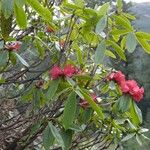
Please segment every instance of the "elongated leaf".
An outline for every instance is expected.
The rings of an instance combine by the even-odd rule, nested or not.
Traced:
[[[80,48],[77,43],[74,43],[73,46],[74,50],[75,49],[78,62],[80,65],[84,63],[83,62],[82,52]]]
[[[137,38],[146,39],[144,40],[150,41],[150,34],[145,32],[137,32],[135,33],[137,37]]]
[[[137,126],[141,124],[142,122],[142,115],[141,111],[135,103],[136,102],[132,101],[130,109],[130,114],[132,122]]]
[[[69,129],[77,132],[82,132],[83,130],[84,129],[80,126],[73,124],[72,124]]]
[[[118,12],[120,13],[122,10],[123,4],[122,0],[117,0],[117,4]]]
[[[89,108],[85,110],[84,111],[82,114],[82,121],[83,123],[87,123],[93,115],[93,109]]]
[[[117,25],[123,26],[125,28],[131,31],[133,31],[133,28],[130,23],[122,18],[122,16],[113,15],[113,17],[115,20]]]
[[[64,142],[65,146],[64,150],[69,150],[72,142],[72,139],[73,131],[69,130],[64,131],[64,129],[61,134]]]
[[[37,0],[26,0],[29,5],[41,16],[42,16],[45,20],[50,21],[52,18],[51,12],[46,8],[42,6],[42,4]]]
[[[76,0],[74,1],[76,5],[81,7],[82,9],[84,7],[85,3],[85,1],[83,0]]]
[[[149,45],[148,41],[145,40],[138,37],[137,38],[137,39],[140,45],[141,45],[145,52],[148,52],[146,53],[150,54],[150,43]]]
[[[36,40],[35,43],[36,48],[37,48],[39,55],[40,58],[43,59],[44,59],[45,53],[45,49],[41,43],[40,44],[39,40]]]
[[[116,108],[119,112],[124,113],[128,111],[130,107],[131,103],[131,98],[129,96],[123,95],[124,96],[120,97],[116,103],[116,107],[118,108]]]
[[[53,143],[55,138],[54,137],[49,126],[47,126],[43,133],[43,145],[45,149],[45,150],[49,150],[50,147]]]
[[[105,55],[113,58],[116,59],[116,57],[113,52],[109,51],[111,50],[106,50],[105,53]]]
[[[135,16],[128,13],[122,13],[123,15],[124,16],[129,19],[134,20],[137,18]]]
[[[60,84],[60,79],[56,79],[58,80],[53,80],[50,84],[48,90],[46,94],[47,102],[49,102],[54,96],[58,88],[59,82]]]
[[[3,13],[5,18],[8,19],[13,13],[13,4],[14,4],[13,0],[1,0],[2,13]]]
[[[109,41],[108,39],[107,44],[112,46],[118,55],[122,60],[126,61],[126,57],[122,49],[119,45],[114,42],[110,40]]]
[[[124,29],[113,29],[111,32],[112,35],[120,35],[118,36],[123,35],[129,33],[131,31]]]
[[[101,16],[106,15],[108,11],[110,6],[109,2],[108,2],[104,4],[103,4],[98,11],[98,15]]]
[[[49,121],[49,124],[48,124],[53,135],[58,143],[59,143],[63,150],[65,149],[65,147],[63,139],[61,135],[55,126],[53,126]]]
[[[73,122],[75,117],[77,102],[76,97],[76,93],[74,92],[72,92],[69,96],[65,104],[65,106],[63,116],[63,124],[66,130],[67,129],[68,129]]]
[[[137,45],[136,37],[135,37],[134,33],[131,32],[127,34],[126,41],[126,46],[127,50],[131,53],[134,52],[135,49]]]
[[[124,36],[121,41],[121,48],[124,49],[126,45],[126,36]]]
[[[24,66],[29,67],[29,64],[17,53],[15,53],[15,54],[19,60]]]
[[[3,13],[1,13],[0,15],[1,23],[1,27],[0,25],[1,29],[1,33],[4,40],[5,40],[6,42],[9,37],[9,33],[10,35],[12,28],[11,30],[12,26],[12,18],[13,20],[12,14],[7,20],[5,17]]]
[[[140,135],[136,134],[136,139],[139,145],[142,146],[142,141]]]
[[[129,134],[122,139],[121,141],[123,142],[127,141],[136,135],[134,134],[136,133],[132,133],[130,134]]]
[[[0,67],[1,67],[7,63],[8,59],[8,52],[6,51],[0,51]]]
[[[14,0],[15,4],[19,7],[23,7],[23,5],[24,5],[26,0]]]
[[[106,44],[104,40],[99,44],[99,45],[96,50],[94,57],[94,63],[98,65],[98,64],[102,64],[103,62],[103,61],[105,54],[106,48]]]
[[[89,104],[92,108],[97,114],[99,117],[99,118],[103,120],[104,118],[104,116],[102,110],[93,100],[89,94],[85,89],[80,89],[81,94],[78,96],[82,95],[81,99],[83,96],[84,98]]]
[[[26,28],[27,26],[27,20],[25,12],[23,8],[24,7],[18,7],[18,6],[15,2],[14,7],[14,9],[16,20],[17,23],[20,28]]]
[[[96,30],[94,31],[98,34],[102,34],[101,33],[105,28],[107,24],[107,16],[103,16],[98,22],[96,26]]]

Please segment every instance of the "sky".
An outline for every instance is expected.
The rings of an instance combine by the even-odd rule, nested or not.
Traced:
[[[124,0],[128,2],[130,1],[138,3],[146,2],[150,2],[150,0]]]

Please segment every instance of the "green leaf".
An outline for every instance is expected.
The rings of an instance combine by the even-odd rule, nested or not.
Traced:
[[[2,10],[3,13],[5,18],[8,19],[13,13],[13,7],[14,3],[13,0],[1,0],[1,4]]]
[[[23,7],[23,5],[24,5],[26,0],[14,0],[15,4],[19,7]]]
[[[44,59],[45,53],[45,49],[42,45],[37,39],[35,42],[36,49],[37,48],[39,55],[40,58],[43,59]]]
[[[0,67],[4,66],[7,62],[8,60],[8,52],[6,51],[0,51]]]
[[[65,145],[63,139],[61,135],[55,126],[53,126],[49,121],[48,126],[49,126],[52,133],[58,143],[59,143],[63,150],[65,149]]]
[[[15,65],[16,65],[17,61],[15,53],[11,52],[10,53],[10,58],[9,58],[12,64]]]
[[[142,122],[142,115],[141,111],[138,107],[134,101],[132,101],[130,109],[130,116],[133,123],[137,126],[141,124]]]
[[[136,135],[136,139],[139,145],[142,146],[142,142],[140,137],[137,133]]]
[[[67,129],[68,129],[73,122],[75,117],[77,104],[76,94],[77,93],[73,92],[68,96],[67,102],[66,100],[63,116],[63,124],[66,130]]]
[[[113,54],[114,53],[109,50],[106,50],[105,53],[105,55],[113,58],[116,59],[116,56]]]
[[[1,13],[0,16],[1,26],[0,24],[1,30],[1,34],[4,40],[7,41],[9,37],[9,33],[10,34],[12,30],[12,26],[13,16],[12,15],[7,19],[5,18],[3,13]]]
[[[134,20],[137,18],[135,16],[128,13],[122,13],[123,15],[124,16],[129,19]]]
[[[29,67],[29,65],[18,53],[14,53],[22,64],[27,67]]]
[[[50,84],[46,94],[47,102],[49,102],[54,96],[58,88],[59,84],[61,80],[59,79],[55,79],[57,80],[52,80]]]
[[[118,36],[123,35],[129,33],[131,31],[124,29],[113,29],[111,32],[111,33],[114,37],[114,35],[120,35]]]
[[[98,64],[102,64],[103,62],[103,61],[105,54],[106,48],[106,44],[104,40],[99,44],[99,45],[96,50],[94,57],[94,63],[98,65]]]
[[[129,134],[122,139],[121,141],[123,142],[127,141],[135,136],[135,133],[130,133],[132,134]]]
[[[134,52],[135,49],[137,45],[136,37],[135,37],[134,33],[131,32],[127,34],[126,41],[126,46],[127,50],[131,53]]]
[[[85,1],[83,0],[75,0],[74,3],[78,6],[82,8],[84,7],[85,3]]]
[[[124,36],[121,41],[121,47],[122,49],[125,48],[126,44],[126,36]]]
[[[74,42],[73,47],[75,50],[77,58],[79,64],[82,65],[83,63],[83,59],[82,52],[78,44],[76,42],[75,44]]]
[[[93,100],[89,94],[88,91],[87,91],[84,89],[80,89],[81,94],[78,96],[82,95],[81,99],[83,96],[86,101],[87,101],[94,111],[96,111],[96,112],[99,117],[99,118],[103,120],[104,118],[104,116],[102,110]]]
[[[137,39],[140,45],[141,45],[145,52],[148,52],[146,53],[150,54],[150,43],[149,45],[148,41],[145,40],[138,37],[137,38]]]
[[[126,61],[126,57],[122,49],[119,45],[114,42],[110,40],[108,40],[107,43],[107,45],[111,45],[114,49],[118,55],[122,60]]]
[[[87,123],[91,118],[93,114],[93,109],[89,108],[87,108],[87,110],[86,108],[82,114],[82,119],[83,123]]]
[[[123,4],[122,0],[117,0],[117,4],[118,12],[120,13],[122,10]]]
[[[49,124],[45,129],[43,133],[43,145],[45,149],[45,150],[49,150],[50,146],[52,146],[55,138],[54,137],[49,126]]]
[[[110,5],[108,1],[107,3],[103,4],[98,11],[98,15],[101,16],[106,15],[108,12]]]
[[[128,23],[130,22],[125,20],[125,18],[124,20],[122,16],[113,15],[113,17],[115,20],[117,25],[118,25],[122,26],[130,31],[133,31],[133,26],[132,28],[131,23]]]
[[[73,131],[69,130],[65,130],[67,131],[63,130],[61,134],[64,142],[65,146],[64,150],[69,150],[72,142],[72,139]]]
[[[47,8],[43,7],[41,3],[37,0],[26,0],[29,5],[41,16],[47,21],[51,21],[52,17],[51,13]]]
[[[101,33],[105,28],[107,24],[107,16],[103,16],[98,22],[96,26],[96,30],[94,31],[98,34],[102,34]]]
[[[71,130],[78,132],[82,132],[83,130],[83,128],[77,125],[73,124],[68,128]]]
[[[116,104],[116,108],[119,112],[124,113],[128,111],[130,107],[131,103],[131,98],[128,96],[124,95],[122,96],[117,100]]]
[[[148,41],[150,41],[150,34],[145,32],[137,32],[134,34],[138,37],[136,38],[144,39]]]
[[[14,12],[16,19],[16,21],[19,27],[23,29],[27,27],[27,21],[26,14],[23,8],[24,7],[18,7],[18,6],[15,2],[14,7]]]

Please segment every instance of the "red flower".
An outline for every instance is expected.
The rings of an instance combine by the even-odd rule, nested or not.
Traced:
[[[126,83],[130,90],[131,93],[132,91],[133,88],[138,86],[136,81],[134,80],[127,80]]]
[[[143,97],[144,92],[144,88],[142,87],[143,88],[136,87],[134,90],[134,92],[133,97],[135,101],[139,102]]]
[[[20,48],[22,43],[20,41],[16,41],[14,42],[8,43],[6,46],[7,49],[14,51],[18,51]]]
[[[63,70],[64,75],[68,77],[71,77],[78,72],[78,69],[74,66],[70,64],[69,64],[65,66]]]
[[[121,85],[119,85],[122,92],[125,93],[129,92],[129,88],[125,81],[124,81],[119,84]]]
[[[80,106],[84,108],[86,108],[90,105],[89,104],[86,100],[82,99],[81,99],[79,103]],[[94,102],[98,102],[97,101],[96,97],[97,98],[96,94],[92,93],[93,94],[90,94],[92,99],[93,99]]]
[[[120,71],[119,71],[115,73],[113,79],[114,77],[114,79],[118,84],[122,84],[120,83],[125,81],[125,75]]]
[[[126,83],[129,88],[129,94],[133,96],[134,99],[138,102],[143,98],[144,90],[144,88],[139,88],[139,86],[138,86],[136,81],[134,80],[130,80],[126,81]]]
[[[114,72],[110,74],[107,78],[108,80],[112,80],[116,81],[120,88],[123,93],[127,93],[131,95],[135,101],[139,102],[143,97],[144,92],[144,88],[140,88],[135,80],[127,80],[125,79],[125,75],[120,71],[119,71],[115,73]]]
[[[52,80],[56,79],[62,75],[63,75],[63,71],[62,70],[59,66],[55,65],[50,71],[49,73],[51,76]]]
[[[46,27],[46,31],[50,33],[55,31],[54,30],[52,27],[48,26]]]

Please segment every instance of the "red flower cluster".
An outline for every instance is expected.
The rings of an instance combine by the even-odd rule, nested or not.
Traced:
[[[120,71],[116,72],[115,74],[115,72],[111,73],[108,77],[107,79],[109,80],[113,80],[117,82],[117,83],[120,87],[120,88],[123,93],[127,93],[131,95],[135,101],[139,102],[143,97],[144,92],[144,88],[142,88],[144,87],[140,88],[135,80],[127,80],[125,79],[125,75]]]
[[[65,75],[63,76],[71,77],[75,74],[78,73],[78,69],[74,66],[71,64],[69,64],[65,66],[64,69],[62,69],[57,65],[56,65],[51,69],[49,73],[51,76],[52,80],[57,79],[59,77]]]
[[[17,52],[20,48],[22,43],[19,41],[14,41],[16,42],[11,42],[5,45],[7,46],[5,46],[8,50],[15,51]]]
[[[86,108],[89,106],[89,103],[85,100],[84,99],[80,99],[79,105],[85,109]],[[92,99],[93,99],[94,102],[97,102],[97,98],[96,94],[92,93],[93,94],[90,94]]]

